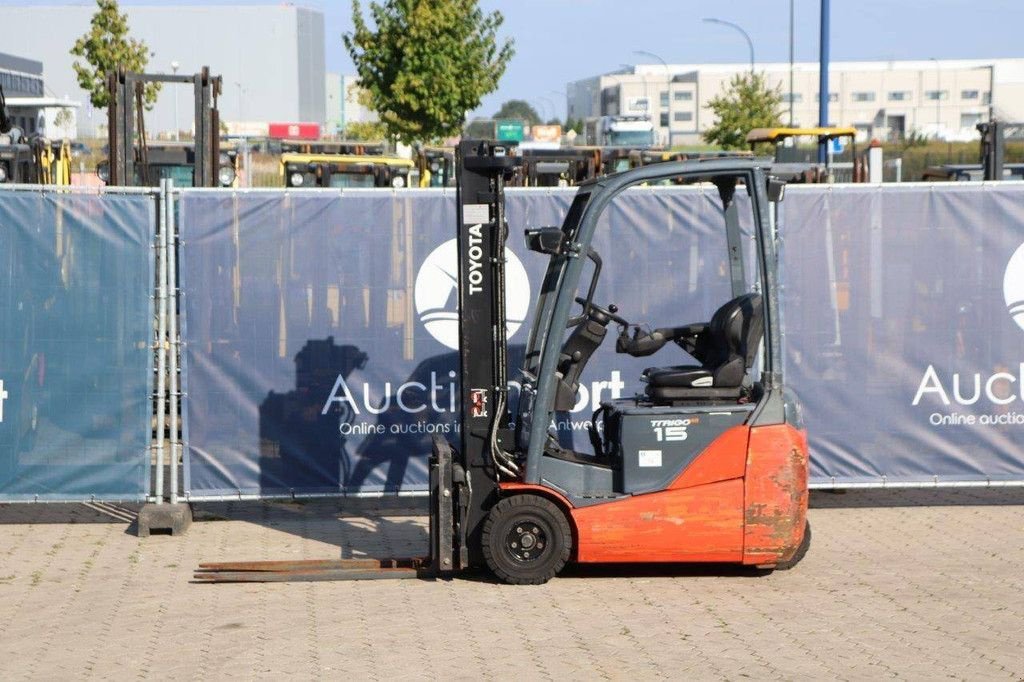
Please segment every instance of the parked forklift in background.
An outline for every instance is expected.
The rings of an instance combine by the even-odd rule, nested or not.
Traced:
[[[794,566],[808,549],[808,449],[799,406],[785,384],[772,204],[783,199],[784,183],[769,176],[759,160],[729,159],[654,164],[581,183],[561,226],[527,229],[527,247],[548,260],[514,394],[510,390],[507,341],[505,188],[520,161],[504,143],[464,139],[458,147],[457,220],[461,427],[455,443],[435,434],[430,459],[430,556],[387,559],[203,564],[195,578],[213,582],[430,577],[451,577],[466,569],[486,566],[500,581],[536,585],[556,576],[569,561],[584,563],[719,562],[779,569]],[[670,320],[638,325],[626,318],[640,313],[636,289],[622,307],[599,301],[604,257],[623,258],[626,251],[600,255],[593,247],[596,231],[617,228],[605,214],[618,196],[631,188],[666,180],[701,186],[716,205],[723,251],[702,255],[728,280],[716,294],[701,292],[703,299],[721,298],[696,321]],[[565,443],[556,431],[557,416],[572,411],[587,363],[610,334],[617,352],[633,357],[647,357],[669,346],[674,354],[642,372],[647,386],[641,395],[603,401],[589,426],[589,447]],[[636,287],[670,287],[666,281],[642,281],[638,271]],[[681,237],[679,251],[690,248]]]
[[[70,144],[67,140],[51,140],[37,133],[25,138],[23,131],[16,127],[7,110],[4,92],[0,85],[0,184],[42,184],[66,186],[71,184],[71,160],[72,156]]]
[[[108,108],[108,159],[97,167],[97,173],[107,184],[117,186],[158,186],[161,178],[173,178],[178,185],[197,187],[232,186],[237,175],[237,157],[220,151],[219,115],[217,100],[221,92],[222,80],[220,76],[211,76],[208,67],[203,67],[199,73],[192,75],[151,74],[127,72],[122,69],[109,73],[107,82],[110,101]],[[151,143],[146,136],[144,93],[145,86],[152,83],[186,84],[192,86],[194,94],[194,140],[189,143]],[[230,171],[230,180],[225,183]]]

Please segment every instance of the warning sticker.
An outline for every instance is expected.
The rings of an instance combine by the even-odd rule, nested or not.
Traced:
[[[490,222],[489,204],[467,204],[463,206],[463,223],[467,225],[473,225],[486,223]]]
[[[662,450],[639,450],[638,455],[638,467],[662,467]]]

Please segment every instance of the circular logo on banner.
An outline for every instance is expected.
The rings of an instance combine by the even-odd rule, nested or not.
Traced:
[[[438,342],[451,349],[458,350],[458,278],[457,239],[451,239],[438,247],[427,256],[416,277],[414,288],[414,303],[419,319],[426,329]],[[506,338],[511,338],[521,326],[527,314],[530,302],[530,286],[526,271],[518,257],[506,247]]]
[[[1008,312],[1017,324],[1024,330],[1024,243],[1013,254],[1006,267],[1003,285],[1004,297]]]

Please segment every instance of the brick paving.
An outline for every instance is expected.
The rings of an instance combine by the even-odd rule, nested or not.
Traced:
[[[509,587],[475,574],[452,582],[403,581],[217,585],[191,584],[192,571],[200,561],[414,555],[426,552],[426,521],[419,501],[219,504],[198,506],[199,519],[184,537],[136,538],[127,528],[133,509],[104,505],[0,505],[0,679],[217,679],[221,678],[370,679],[764,679],[1024,679],[1024,490],[992,490],[814,493],[810,515],[815,540],[804,562],[793,571],[762,574],[720,567],[575,567],[543,587]]]

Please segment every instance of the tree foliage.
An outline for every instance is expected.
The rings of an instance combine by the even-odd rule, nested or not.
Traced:
[[[92,105],[98,108],[108,107],[107,74],[121,66],[128,72],[143,72],[148,62],[149,50],[144,42],[129,37],[127,15],[120,13],[117,0],[97,0],[97,9],[91,19],[89,31],[77,40],[70,52],[73,56],[82,58],[85,63],[75,60],[73,65],[80,87],[89,93]],[[150,83],[145,86],[144,98],[147,108],[151,108],[156,101],[160,83]]]
[[[571,130],[578,134],[583,134],[584,124],[584,120],[581,118],[577,118],[567,117],[566,121],[564,125],[564,130],[567,132]]]
[[[519,99],[512,99],[503,103],[499,109],[494,115],[494,119],[516,119],[525,121],[529,125],[533,125],[541,122],[541,117],[533,106],[525,100]]]
[[[748,74],[744,73],[733,77],[724,92],[709,101],[708,106],[715,113],[716,123],[703,133],[704,140],[723,149],[743,149],[747,148],[746,137],[750,130],[761,127],[777,127],[781,125],[781,107],[782,97],[780,88],[769,88],[764,74]]]
[[[363,141],[381,141],[386,139],[387,133],[383,124],[378,121],[358,121],[346,123],[343,132],[345,139]]]
[[[495,34],[504,21],[499,11],[484,15],[476,0],[383,0],[369,4],[373,27],[366,22],[359,0],[353,0],[353,31],[344,35],[343,41],[355,65],[362,87],[368,91],[371,103],[388,133],[406,143],[433,140],[459,134],[467,111],[477,108],[483,96],[495,90],[514,51],[511,39],[498,46]]]

